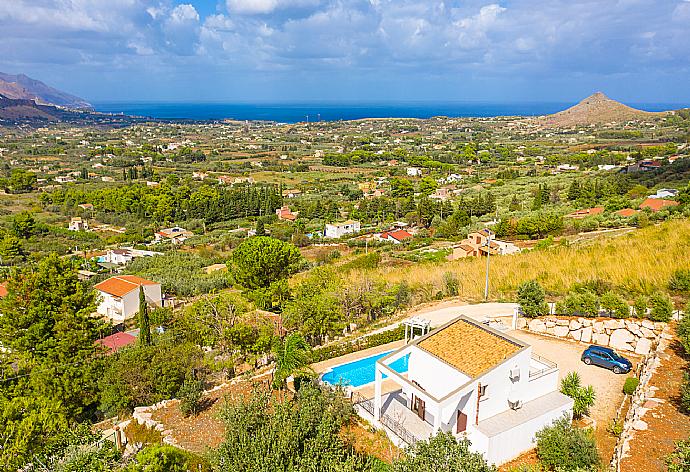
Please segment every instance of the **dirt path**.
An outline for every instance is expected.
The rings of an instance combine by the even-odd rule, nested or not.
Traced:
[[[665,352],[660,354],[661,363],[654,374],[650,382],[651,386],[657,389],[655,395],[656,401],[648,401],[645,407],[650,408],[641,419],[647,424],[648,429],[643,431],[637,431],[630,441],[629,455],[621,461],[621,472],[636,472],[640,471],[651,472],[667,470],[663,459],[673,451],[675,442],[690,437],[690,417],[680,412],[678,401],[683,378],[683,371],[687,366],[687,362],[681,355],[682,349],[675,338]]]

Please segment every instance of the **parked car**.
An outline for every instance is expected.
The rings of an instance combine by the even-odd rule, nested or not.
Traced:
[[[606,368],[613,371],[615,374],[627,373],[632,369],[632,362],[620,355],[613,349],[606,347],[591,345],[582,353],[581,360],[588,365],[595,365]]]

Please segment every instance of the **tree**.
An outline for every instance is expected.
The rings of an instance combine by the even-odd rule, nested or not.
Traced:
[[[149,315],[148,310],[148,306],[143,285],[139,289],[139,302],[138,323],[140,332],[139,333],[139,343],[146,346],[151,345],[151,335]]]
[[[572,316],[595,317],[599,314],[599,300],[596,294],[590,290],[584,290],[580,292],[570,292],[565,299],[557,304],[557,312]]]
[[[0,241],[0,262],[12,261],[24,258],[24,250],[21,241],[17,237],[10,234],[5,234]]]
[[[646,317],[648,305],[648,301],[646,297],[641,295],[636,298],[633,305],[636,318],[642,318]]]
[[[256,236],[264,236],[266,235],[265,226],[263,218],[259,218],[257,221],[255,230]]]
[[[495,472],[496,468],[489,465],[480,453],[470,451],[470,441],[466,439],[456,439],[450,432],[440,432],[428,440],[415,443],[407,452],[404,458],[393,463],[391,472]]]
[[[103,332],[104,324],[91,315],[96,310],[95,293],[82,284],[70,262],[52,254],[34,266],[28,266],[15,271],[8,280],[8,295],[0,300],[0,343],[5,350],[4,361],[20,376],[13,384],[15,389],[25,395],[35,394],[62,404],[71,419],[85,418],[96,405],[97,397],[96,379],[99,374],[95,353],[95,342]]]
[[[266,288],[273,283],[285,278],[297,271],[297,265],[301,257],[299,251],[294,245],[267,236],[259,236],[247,239],[236,248],[232,255],[233,272],[236,281],[245,288],[251,290]]]
[[[578,419],[588,414],[595,401],[596,395],[592,386],[583,387],[578,373],[573,371],[568,373],[565,378],[562,379],[560,389],[561,393],[570,397],[574,400],[573,412],[573,416]]]
[[[14,216],[12,220],[12,230],[14,234],[18,237],[23,238],[28,238],[34,234],[36,227],[36,223],[31,213],[27,211],[22,211]]]
[[[283,340],[277,339],[274,344],[273,351],[276,365],[273,377],[273,386],[278,389],[282,389],[285,385],[287,378],[297,374],[304,374],[311,375],[313,371],[309,368],[310,356],[310,348],[308,344],[300,334],[292,333]]]
[[[180,388],[178,395],[180,402],[180,410],[184,416],[195,415],[200,411],[201,403],[201,399],[203,395],[203,381],[191,378],[187,378]]]
[[[419,192],[424,195],[429,195],[435,191],[438,187],[437,183],[431,176],[426,176],[420,180],[419,185]]]
[[[549,311],[548,305],[545,301],[545,292],[542,286],[535,280],[531,280],[523,283],[518,288],[517,294],[519,303],[524,316],[531,318],[547,315]]]
[[[536,433],[537,449],[537,455],[542,465],[548,470],[554,470],[566,472],[587,471],[595,471],[600,463],[600,459],[592,429],[586,430],[574,427],[569,418],[565,416]]]
[[[391,188],[391,195],[397,198],[404,197],[408,197],[414,194],[414,186],[408,179],[395,177],[390,180]]]

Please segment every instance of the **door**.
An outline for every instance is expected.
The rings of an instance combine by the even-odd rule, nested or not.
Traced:
[[[416,396],[413,396],[413,411],[415,411],[420,419],[424,420],[425,416],[425,402]]]
[[[456,433],[460,433],[466,431],[467,423],[467,415],[460,411],[458,411],[457,414],[456,429]]]

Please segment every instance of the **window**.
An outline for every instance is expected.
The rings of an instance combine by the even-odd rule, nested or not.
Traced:
[[[482,399],[486,398],[487,390],[487,385],[480,385],[479,390],[479,398]]]

